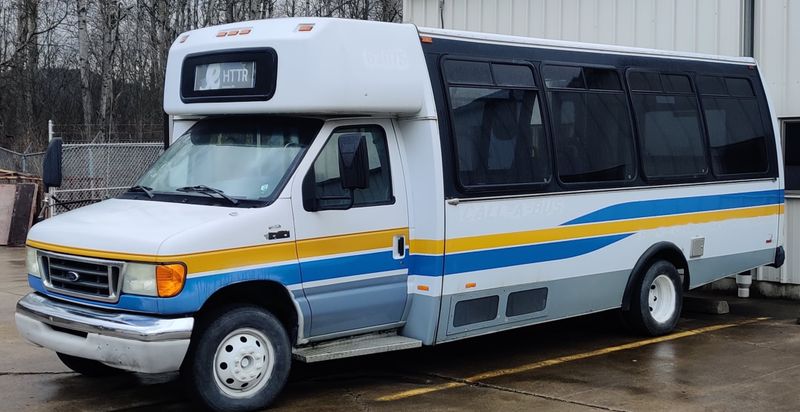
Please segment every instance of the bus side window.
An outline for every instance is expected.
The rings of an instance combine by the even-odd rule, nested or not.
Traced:
[[[643,171],[647,178],[667,178],[701,176],[706,174],[708,169],[706,161],[701,119],[697,99],[692,89],[688,76],[635,71],[629,73],[629,82],[640,141]]]
[[[535,82],[533,68],[525,64],[493,62],[474,62],[466,60],[446,60],[444,64],[444,75],[449,85],[448,90],[457,158],[458,180],[463,187],[471,189],[511,188],[526,185],[548,183],[551,174],[547,142],[543,126],[539,93]]]
[[[562,183],[588,183],[632,180],[635,175],[634,145],[629,111],[617,72],[611,69],[548,65],[543,68],[543,74],[548,90],[554,134],[558,175]]]
[[[700,92],[707,126],[713,171],[719,175],[730,175],[756,173],[763,173],[768,171],[769,164],[767,156],[767,137],[758,103],[749,80],[744,78],[723,78],[708,76],[699,76]],[[702,87],[713,84],[717,87]]]
[[[460,181],[465,187],[535,183],[543,183],[548,181],[550,176],[549,163],[538,95],[535,90],[521,90],[486,88],[450,87],[450,93],[455,137],[457,149]]]
[[[338,140],[341,135],[355,133],[362,134],[366,138],[370,170],[368,187],[364,189],[356,189],[353,194],[353,207],[387,204],[394,202],[391,187],[391,178],[386,136],[384,130],[379,126],[348,126],[335,129],[326,143],[309,172],[314,174],[314,194],[320,201],[320,208],[325,209],[345,205],[350,201],[342,199],[323,199],[323,197],[347,197],[347,191],[342,188],[339,171]]]

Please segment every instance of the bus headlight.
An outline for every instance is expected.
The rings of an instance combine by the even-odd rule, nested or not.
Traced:
[[[26,267],[28,274],[33,275],[31,276],[41,277],[41,272],[39,260],[37,250],[30,247],[26,247]]]
[[[184,265],[180,264],[159,264],[127,263],[125,270],[122,291],[125,293],[150,296],[167,297],[172,297],[178,294],[183,288],[186,277],[186,270]]]
[[[152,296],[157,296],[157,291],[155,273],[156,265],[136,263],[127,263],[125,269],[123,280],[122,292],[125,293]]]

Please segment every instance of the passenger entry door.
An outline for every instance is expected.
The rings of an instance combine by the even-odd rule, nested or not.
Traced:
[[[405,187],[397,143],[391,120],[331,121],[326,124],[304,160],[293,183],[292,200],[303,289],[311,310],[310,337],[357,330],[368,330],[398,323],[402,320],[407,300],[407,268],[408,218]],[[354,190],[350,208],[349,191],[342,188],[339,160],[339,140],[343,135],[365,136],[369,166],[368,187]]]

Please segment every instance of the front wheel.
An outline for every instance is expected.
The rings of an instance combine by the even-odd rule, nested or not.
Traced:
[[[209,409],[221,411],[250,411],[264,408],[273,402],[287,381],[291,364],[291,345],[285,329],[275,316],[263,309],[252,306],[241,306],[218,311],[218,315],[200,332],[188,363],[182,371],[194,399],[200,400]]]
[[[677,324],[682,308],[683,289],[681,279],[674,265],[664,260],[659,260],[650,265],[648,269],[631,290],[631,300],[629,309],[625,313],[626,319],[631,326],[639,332],[646,335],[655,336],[667,334],[673,330]]]

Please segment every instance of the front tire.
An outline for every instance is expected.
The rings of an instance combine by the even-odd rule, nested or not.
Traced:
[[[629,309],[625,313],[626,320],[637,332],[651,336],[663,335],[673,331],[679,319],[682,307],[683,290],[681,279],[674,265],[667,261],[660,260],[651,264],[647,270],[639,279],[631,291],[631,300]]]
[[[219,411],[248,411],[262,409],[270,405],[281,391],[287,381],[291,364],[291,345],[286,330],[276,317],[264,309],[253,306],[239,306],[221,309],[199,334],[188,362],[182,371],[194,399],[201,401],[208,408]]]
[[[69,355],[63,353],[57,352],[57,355],[64,365],[75,372],[88,377],[106,377],[126,373],[126,371],[106,365],[98,361]]]

